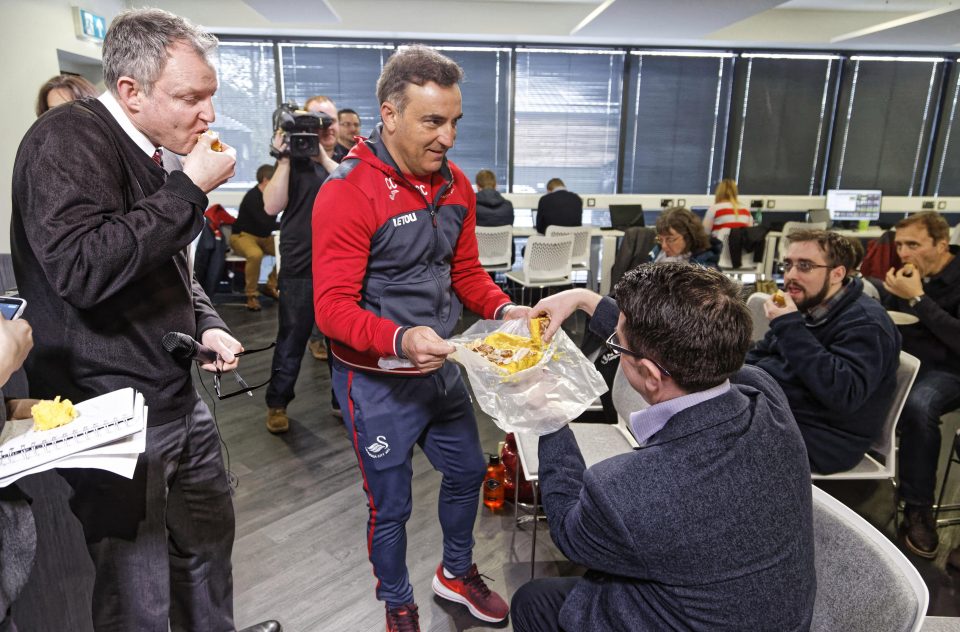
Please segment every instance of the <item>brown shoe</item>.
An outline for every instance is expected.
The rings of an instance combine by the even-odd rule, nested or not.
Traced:
[[[328,354],[324,340],[320,339],[313,340],[308,343],[308,349],[316,360],[325,361],[328,359]]]
[[[280,293],[278,289],[274,287],[264,286],[260,291],[263,295],[271,298],[275,300],[279,300]]]
[[[268,408],[268,412],[266,425],[269,432],[276,434],[287,432],[289,428],[289,422],[285,408],[282,407],[278,408]]]
[[[246,308],[250,311],[261,311],[261,306],[256,296],[248,296],[246,303]]]

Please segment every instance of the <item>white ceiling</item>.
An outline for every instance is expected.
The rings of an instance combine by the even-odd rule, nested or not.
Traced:
[[[469,40],[499,43],[604,44],[651,46],[763,48],[960,52],[960,0],[471,0],[203,0],[153,0],[153,4],[183,15],[221,34],[338,37],[377,37],[428,40]]]

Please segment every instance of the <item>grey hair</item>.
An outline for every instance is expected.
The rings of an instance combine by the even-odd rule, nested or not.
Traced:
[[[217,38],[194,25],[186,19],[161,9],[146,8],[123,11],[114,18],[105,36],[103,47],[103,66],[105,83],[112,94],[118,97],[117,84],[120,77],[126,76],[136,80],[147,95],[161,75],[169,56],[168,48],[178,43],[185,44],[210,64],[210,56],[218,44]]]
[[[412,83],[420,87],[431,81],[443,87],[450,87],[459,83],[463,78],[464,74],[462,69],[457,63],[430,47],[418,44],[400,48],[386,63],[378,80],[376,90],[379,103],[390,102],[396,106],[398,111],[402,113],[407,103],[406,87]]]

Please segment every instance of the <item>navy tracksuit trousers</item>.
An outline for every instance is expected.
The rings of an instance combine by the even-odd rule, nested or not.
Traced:
[[[333,385],[344,414],[344,421],[357,453],[369,510],[367,538],[369,556],[377,581],[377,597],[392,607],[415,601],[406,565],[406,524],[412,509],[411,485],[413,446],[419,445],[435,469],[442,474],[438,512],[443,534],[443,566],[457,577],[467,573],[472,563],[473,532],[486,465],[481,447],[472,403],[457,366],[447,361],[440,370],[427,375],[399,376],[362,372],[333,361]]]

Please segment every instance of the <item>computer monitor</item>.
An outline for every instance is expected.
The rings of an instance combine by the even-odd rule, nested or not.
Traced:
[[[881,201],[882,194],[880,190],[855,190],[851,189],[843,190],[827,190],[826,201],[826,208],[829,212],[831,220],[835,222],[860,221],[876,221],[880,219]]]
[[[609,208],[611,224],[616,230],[624,230],[630,227],[644,227],[644,219],[643,208],[641,204],[627,204],[625,205],[610,205]]]

